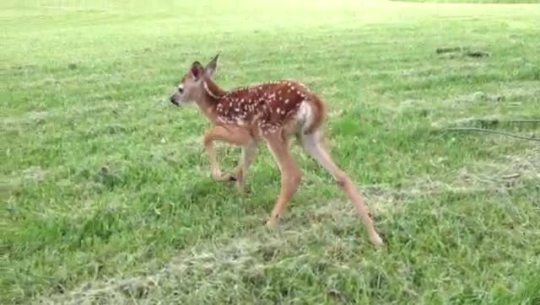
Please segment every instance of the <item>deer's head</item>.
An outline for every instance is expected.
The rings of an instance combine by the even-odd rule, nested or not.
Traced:
[[[199,61],[194,61],[187,73],[185,73],[176,89],[170,98],[170,102],[177,106],[186,105],[200,98],[204,93],[205,79],[211,79],[217,70],[217,63],[219,55],[218,53],[204,68]]]

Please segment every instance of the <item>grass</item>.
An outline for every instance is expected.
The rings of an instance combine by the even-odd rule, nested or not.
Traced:
[[[500,3],[502,4],[507,3],[511,4],[530,3],[540,3],[540,0],[391,0],[394,1],[419,2],[426,3],[480,3]]]
[[[528,4],[439,5],[395,2],[323,1],[236,1],[233,5],[218,1],[188,2],[144,1],[1,1],[0,33],[1,169],[1,249],[0,304],[172,304],[277,304],[539,304],[540,281],[540,147],[538,143],[491,134],[447,131],[448,127],[482,127],[538,137],[540,123],[515,121],[540,119],[540,6]],[[271,210],[279,187],[279,173],[268,151],[263,148],[248,178],[252,194],[242,199],[230,186],[212,182],[200,139],[209,124],[193,109],[175,109],[165,100],[192,60],[205,61],[221,50],[223,60],[216,80],[226,88],[277,79],[301,79],[327,100],[331,110],[327,131],[335,160],[348,171],[363,191],[388,244],[383,250],[373,249],[353,210],[327,174],[295,147],[294,152],[306,175],[278,231],[267,231],[261,224]],[[223,164],[231,170],[238,157],[238,149],[221,146]]]

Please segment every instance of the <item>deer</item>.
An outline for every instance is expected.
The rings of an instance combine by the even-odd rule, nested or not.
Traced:
[[[322,129],[327,117],[326,103],[302,83],[295,80],[284,80],[226,90],[220,87],[213,79],[218,67],[219,52],[204,68],[200,61],[195,61],[181,79],[170,98],[170,102],[176,106],[197,105],[199,109],[209,120],[212,126],[204,134],[204,149],[209,160],[212,178],[216,181],[234,181],[238,190],[244,192],[248,170],[257,155],[259,144],[265,142],[279,168],[281,176],[280,192],[270,216],[266,221],[266,226],[274,229],[283,215],[289,202],[300,186],[302,173],[290,151],[289,142],[294,135],[303,146],[303,150],[331,174],[337,184],[353,203],[373,245],[380,246],[384,244],[375,227],[374,222],[361,194],[347,173],[335,164],[328,151],[323,144],[325,139]],[[214,147],[216,140],[241,148],[241,157],[233,175],[222,173]]]

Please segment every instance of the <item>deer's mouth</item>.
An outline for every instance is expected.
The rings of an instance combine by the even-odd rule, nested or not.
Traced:
[[[176,100],[174,96],[174,95],[170,97],[170,102],[175,105],[177,106],[181,106],[179,104]]]

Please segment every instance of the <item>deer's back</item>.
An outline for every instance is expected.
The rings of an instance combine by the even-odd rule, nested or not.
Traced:
[[[281,81],[274,83],[268,83],[246,88],[237,89],[229,92],[219,100],[216,109],[218,120],[223,123],[241,126],[248,126],[257,127],[263,134],[274,132],[295,119],[301,119],[307,110],[307,103],[315,97],[307,90],[305,86],[297,82],[289,81]]]

